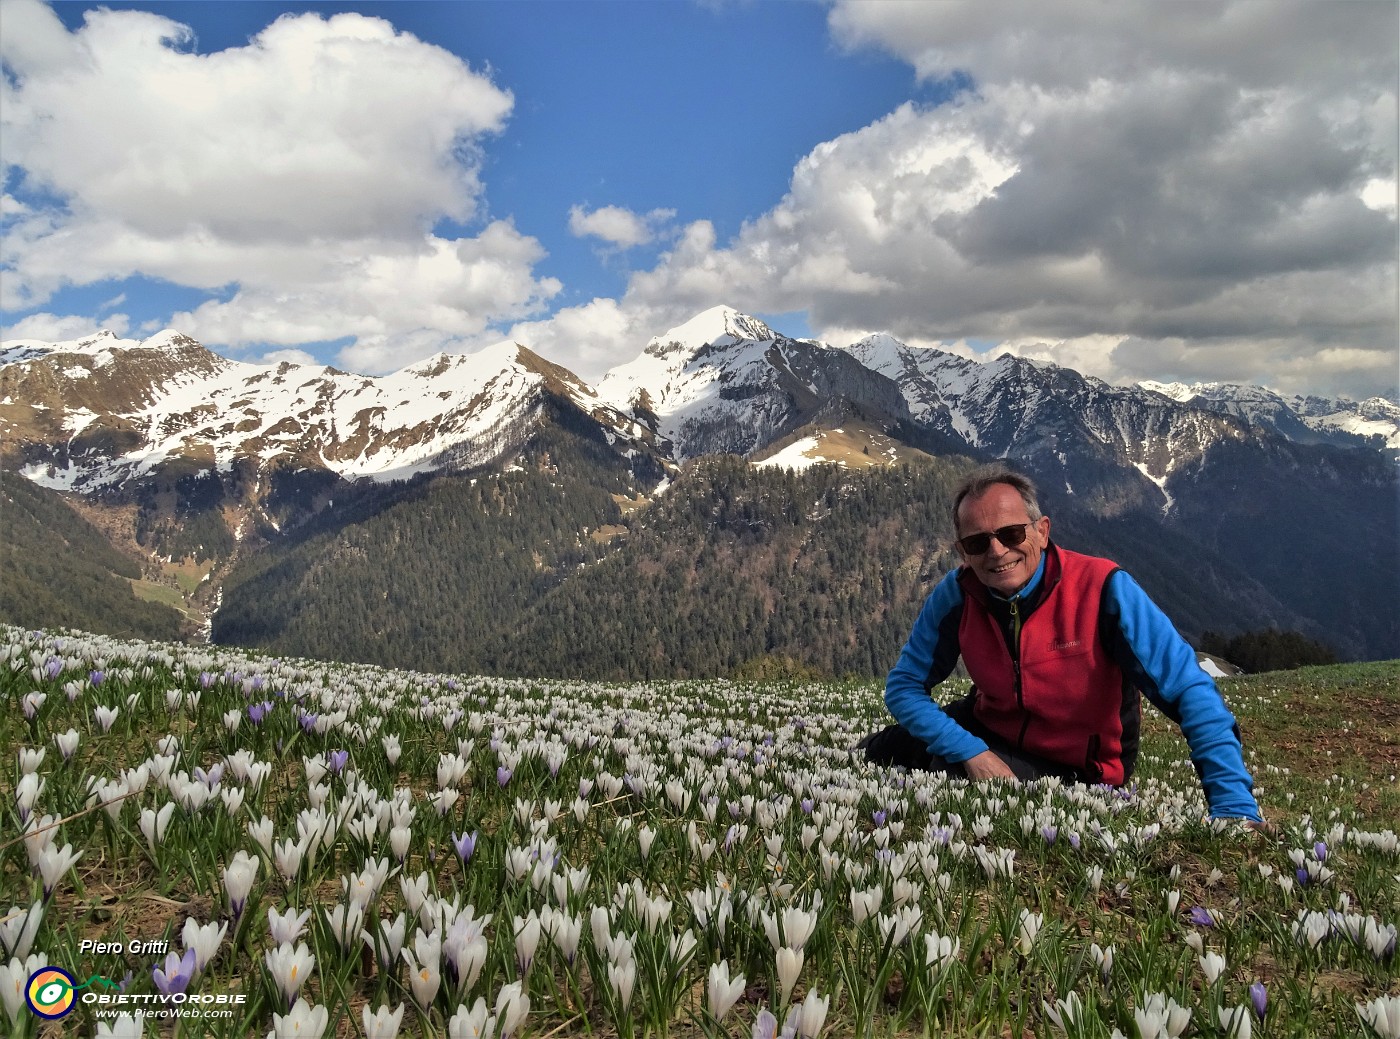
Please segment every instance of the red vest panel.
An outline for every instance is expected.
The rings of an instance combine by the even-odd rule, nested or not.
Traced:
[[[1108,657],[1098,636],[1100,602],[1106,580],[1117,567],[1110,561],[1052,547],[1048,547],[1041,602],[1021,625],[1019,690],[1013,660],[1000,626],[988,607],[989,592],[966,567],[959,579],[965,596],[959,631],[961,656],[978,692],[974,714],[982,723],[1013,745],[1028,752],[1078,769],[1091,779],[1118,786],[1125,780],[1122,754],[1124,679],[1121,669]]]

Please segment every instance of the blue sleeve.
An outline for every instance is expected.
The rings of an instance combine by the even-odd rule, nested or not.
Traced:
[[[1187,742],[1213,818],[1261,819],[1252,791],[1254,782],[1244,763],[1240,736],[1236,721],[1211,678],[1200,667],[1194,650],[1184,641],[1169,620],[1130,575],[1120,570],[1111,575],[1106,587],[1103,608],[1111,636],[1110,651],[1133,683],[1168,717],[1178,724]]]
[[[887,680],[884,701],[894,718],[933,753],[950,762],[964,761],[989,749],[984,741],[972,735],[947,716],[931,696],[931,689],[951,673],[959,657],[957,631],[963,600],[955,569],[944,578],[925,601],[912,632]]]

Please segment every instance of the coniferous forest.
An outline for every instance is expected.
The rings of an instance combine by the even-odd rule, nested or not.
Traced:
[[[628,478],[595,444],[558,430],[536,441],[507,469],[439,476],[404,486],[367,487],[362,502],[350,501],[234,568],[213,625],[213,639],[289,655],[354,660],[413,670],[612,679],[787,675],[880,676],[893,664],[926,595],[957,561],[949,516],[951,495],[972,460],[949,458],[857,471],[819,465],[802,472],[754,467],[736,456],[710,456],[688,463],[664,491],[641,503]],[[1227,560],[1141,517],[1102,519],[1053,494],[1045,502],[1058,541],[1076,549],[1134,559],[1133,572],[1189,638],[1202,631],[1296,626],[1297,617]],[[1216,588],[1201,597],[1184,558]]]

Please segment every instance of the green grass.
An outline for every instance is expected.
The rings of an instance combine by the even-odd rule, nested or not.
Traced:
[[[343,826],[314,862],[286,881],[249,834],[248,823],[266,815],[281,843],[318,797],[350,819],[396,797],[416,809],[401,877],[425,875],[434,895],[493,915],[481,978],[464,999],[441,996],[418,1012],[402,961],[385,970],[357,951],[344,955],[319,914],[305,937],[317,962],[302,994],[331,1010],[331,1035],[361,1036],[360,1008],[406,1003],[403,1036],[441,1036],[457,1007],[523,979],[533,1002],[522,1036],[740,1036],[782,997],[772,948],[757,915],[824,898],[792,999],[815,991],[832,999],[823,1036],[1057,1036],[1042,1004],[1076,994],[1086,1008],[1077,1036],[1137,1035],[1132,1011],[1157,992],[1193,1011],[1187,1037],[1221,1037],[1217,1009],[1247,1005],[1252,982],[1268,986],[1269,1014],[1252,1032],[1267,1039],[1346,1039],[1365,1034],[1356,1006],[1398,991],[1395,956],[1379,957],[1335,933],[1312,949],[1292,935],[1299,914],[1339,911],[1386,926],[1400,919],[1400,854],[1369,843],[1400,818],[1400,660],[1223,680],[1273,835],[1203,824],[1200,790],[1179,733],[1148,707],[1135,797],[1053,785],[973,786],[852,766],[844,748],[885,718],[878,684],[799,681],[618,684],[449,678],[245,655],[218,647],[169,647],[71,636],[56,640],[0,628],[0,742],[12,750],[45,747],[36,812],[61,816],[59,839],[83,855],[56,887],[33,948],[82,976],[134,974],[132,992],[152,992],[149,959],[79,955],[80,940],[177,939],[185,920],[233,922],[220,878],[239,850],[262,860],[249,907],[193,991],[248,995],[247,1010],[233,1023],[191,1021],[147,1035],[266,1035],[277,1003],[265,966],[269,908],[330,908],[344,900],[342,882],[370,859],[392,857],[384,831],[366,843]],[[89,799],[89,776],[113,781],[152,759],[167,735],[180,741],[170,774],[190,776],[240,754],[271,767],[260,787],[226,773],[220,789],[245,791],[232,817],[216,794],[204,807],[176,807],[165,837],[151,846],[140,836],[139,815],[177,799],[183,784],[152,778],[109,814]],[[539,888],[506,872],[512,849],[526,849],[528,870],[588,867],[589,881],[561,907],[581,919],[584,937],[572,965],[545,939],[527,977],[519,978],[512,921],[557,904],[549,877]],[[872,921],[856,922],[849,893],[881,884],[884,914],[893,911],[894,867],[879,849],[898,853],[922,918],[913,941],[889,948]],[[588,920],[592,906],[611,906],[612,934],[637,931],[638,986],[630,1011],[619,1014]],[[38,897],[24,842],[0,836],[0,911]],[[704,1017],[704,974],[722,958],[749,985],[723,1028]],[[686,892],[729,892],[735,909],[724,936],[695,913]],[[0,833],[19,834],[17,756],[0,771]],[[468,768],[443,814],[431,805],[442,754],[460,754]],[[933,931],[962,943],[954,962],[942,972],[925,967],[923,934]],[[371,924],[405,908],[397,878],[370,904]],[[699,945],[689,963],[670,969],[666,942],[690,928]],[[303,729],[292,706],[296,700],[325,718],[345,712],[325,733]],[[1208,982],[1188,937],[1227,961],[1220,980]],[[653,934],[633,891],[673,904]],[[1011,877],[989,877],[977,855],[1016,852]],[[334,750],[348,750],[354,775],[313,777]],[[81,739],[71,762],[59,759],[53,737],[73,727]],[[1017,948],[1022,911],[1044,919],[1034,943]],[[458,862],[451,835],[478,831],[474,858]],[[1293,853],[1331,879],[1294,881]],[[581,820],[571,813],[580,782],[595,783]],[[378,737],[398,733],[403,757],[391,765]],[[93,715],[98,704],[122,709],[105,734]],[[1101,974],[1090,946],[1115,948],[1113,967]],[[37,1021],[21,1008],[14,1034],[38,1036]],[[950,842],[937,834],[957,813],[964,825]],[[260,724],[246,708],[265,699],[275,706]],[[670,801],[668,780],[692,794],[686,806]],[[1041,815],[1060,827],[1054,844],[1040,836]],[[22,703],[36,689],[45,698],[30,720]],[[92,1008],[81,1006],[71,1024],[91,1030]],[[1211,926],[1191,923],[1193,905],[1210,910]],[[425,701],[462,714],[423,716]],[[644,826],[656,833],[647,855],[637,839]],[[54,658],[68,664],[56,677],[42,670]],[[496,776],[504,760],[514,767],[505,787]]]

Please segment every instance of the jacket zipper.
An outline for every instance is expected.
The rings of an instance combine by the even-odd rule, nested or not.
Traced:
[[[1021,631],[1021,619],[1019,609],[1019,597],[1010,599],[1009,603],[1012,625],[1012,647],[1013,671],[1017,703],[1023,717],[1023,721],[1017,740],[1017,750],[1023,750],[1025,737],[1030,719],[1024,705],[1019,643]]]

